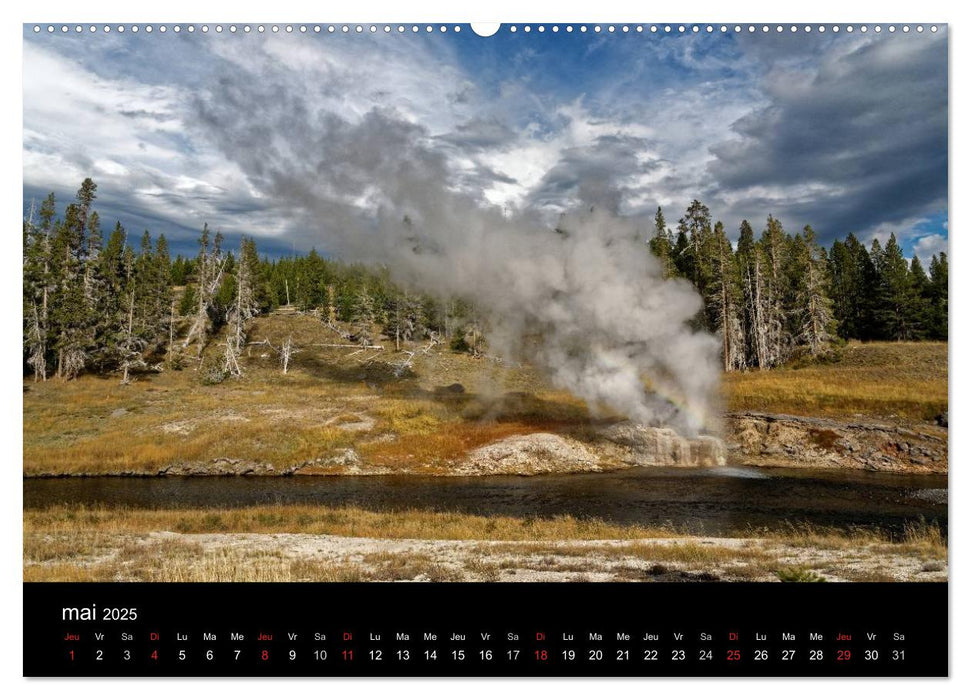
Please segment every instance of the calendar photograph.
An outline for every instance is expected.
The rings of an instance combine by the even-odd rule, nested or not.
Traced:
[[[44,24],[23,26],[23,583],[356,584],[622,584],[819,583],[944,583],[948,574],[948,25],[501,24],[487,34],[466,24]]]

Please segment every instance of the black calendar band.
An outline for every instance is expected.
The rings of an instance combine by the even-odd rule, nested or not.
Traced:
[[[947,583],[766,584],[764,583],[298,583],[206,584],[24,583],[24,674],[28,676],[726,676],[944,676],[948,675]]]

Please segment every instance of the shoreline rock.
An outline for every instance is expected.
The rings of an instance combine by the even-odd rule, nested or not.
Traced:
[[[727,462],[727,453],[724,443],[718,437],[703,434],[693,438],[686,437],[669,428],[645,426],[625,421],[600,430],[596,433],[601,439],[597,446],[629,466],[658,466],[699,467],[724,466]]]
[[[584,444],[572,438],[550,433],[534,433],[525,435],[515,435],[474,449],[462,460],[450,467],[449,472],[462,476],[479,475],[530,475],[565,472],[570,473],[580,472],[603,471],[599,458]]]
[[[730,436],[729,454],[733,463],[754,466],[833,468],[906,473],[948,473],[948,442],[946,429],[929,426],[915,427],[863,421],[842,421],[834,419],[751,412],[726,415],[726,434]]]

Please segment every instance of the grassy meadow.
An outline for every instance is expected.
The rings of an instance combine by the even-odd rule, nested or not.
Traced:
[[[816,364],[792,365],[764,372],[752,371],[727,374],[724,379],[724,396],[729,411],[754,411],[843,418],[900,419],[929,422],[948,408],[948,359],[947,342],[852,342],[836,352],[831,360]]]

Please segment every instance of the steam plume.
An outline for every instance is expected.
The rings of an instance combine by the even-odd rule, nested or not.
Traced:
[[[556,385],[585,400],[595,412],[605,406],[639,423],[670,425],[692,435],[710,423],[719,374],[715,339],[688,327],[689,320],[701,309],[701,299],[686,281],[666,280],[634,223],[602,207],[588,205],[562,216],[555,228],[532,211],[509,213],[483,203],[456,180],[445,152],[427,130],[390,109],[375,108],[352,121],[321,107],[303,92],[240,71],[222,79],[195,101],[196,123],[221,150],[240,166],[255,190],[320,235],[321,247],[345,259],[386,265],[396,281],[432,294],[464,296],[474,301],[490,320],[489,343],[500,357],[526,359],[545,372]]]

